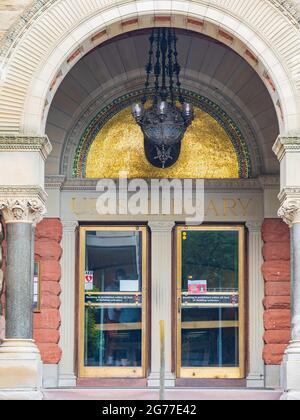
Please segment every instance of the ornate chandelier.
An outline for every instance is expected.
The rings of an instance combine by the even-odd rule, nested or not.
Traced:
[[[158,28],[153,30],[150,39],[149,59],[146,69],[146,80],[145,84],[144,95],[141,102],[133,104],[133,115],[136,121],[143,131],[145,152],[147,158],[150,163],[156,167],[165,168],[172,166],[177,160],[179,156],[181,148],[181,143],[187,128],[194,119],[193,106],[184,100],[181,90],[180,74],[181,70],[178,60],[177,43],[177,38],[174,29],[166,28]],[[150,106],[148,107],[146,103],[150,99]],[[150,86],[152,81],[154,86]],[[149,93],[154,91],[154,95]]]

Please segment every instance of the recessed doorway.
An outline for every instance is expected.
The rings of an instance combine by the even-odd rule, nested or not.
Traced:
[[[219,379],[230,378],[244,378],[245,374],[244,327],[244,228],[239,226],[204,226],[200,227],[177,227],[177,378],[215,378]]]

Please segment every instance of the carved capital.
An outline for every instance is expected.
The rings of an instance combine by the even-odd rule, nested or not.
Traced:
[[[36,224],[40,222],[46,212],[45,202],[47,195],[41,188],[37,187],[20,188],[10,187],[0,187],[0,213],[1,211],[5,223],[29,223]]]
[[[152,221],[148,223],[148,224],[152,232],[164,232],[171,233],[173,228],[174,228],[175,224],[174,222],[166,221]]]
[[[246,224],[246,226],[248,229],[250,233],[259,233],[261,232],[262,224],[264,222],[260,221],[248,221]]]
[[[292,227],[299,217],[300,203],[300,199],[298,200],[291,198],[287,198],[283,203],[280,208],[278,212],[278,216],[282,218],[285,223],[290,227]]]

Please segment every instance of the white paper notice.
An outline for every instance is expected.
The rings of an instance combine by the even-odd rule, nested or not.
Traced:
[[[137,280],[120,280],[120,292],[138,292],[139,290],[139,281]]]

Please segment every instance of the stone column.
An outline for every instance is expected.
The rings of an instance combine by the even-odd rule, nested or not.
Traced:
[[[160,374],[160,331],[159,324],[160,320],[165,320],[165,373],[166,387],[175,386],[175,377],[172,371],[172,274],[172,230],[174,226],[174,222],[150,222],[149,224],[152,234],[151,239],[152,247],[151,262],[152,260],[151,269],[152,274],[151,285],[151,372],[148,381],[148,387],[158,387]]]
[[[61,315],[60,346],[62,350],[62,357],[59,366],[59,387],[72,387],[76,386],[75,364],[75,287],[75,268],[76,264],[75,245],[76,240],[75,233],[78,223],[73,221],[63,221],[63,233],[62,244],[63,254],[61,262],[62,270],[61,286],[62,290],[61,297],[61,306],[60,311]]]
[[[279,137],[276,142],[273,149],[279,159],[281,167],[281,192],[279,196],[281,204],[278,214],[291,228],[291,341],[284,355],[282,366],[282,381],[285,392],[283,398],[289,400],[300,400],[300,136],[296,137]]]
[[[0,399],[41,399],[42,395],[40,391],[41,385],[41,360],[39,352],[33,339],[33,278],[32,274],[33,262],[33,226],[41,220],[45,210],[44,202],[46,197],[42,190],[34,194],[31,189],[23,190],[22,197],[20,187],[15,192],[20,198],[11,196],[12,190],[6,191],[2,187],[2,196],[0,200],[0,210],[6,225],[7,257],[6,282],[6,337],[0,348]]]
[[[259,387],[264,387],[264,364],[262,356],[263,352],[263,334],[264,336],[263,313],[264,283],[261,270],[262,264],[262,242],[261,235],[262,221],[256,221],[246,223],[249,233],[248,251],[249,259],[249,330],[249,374],[247,378],[247,386],[256,388]]]

